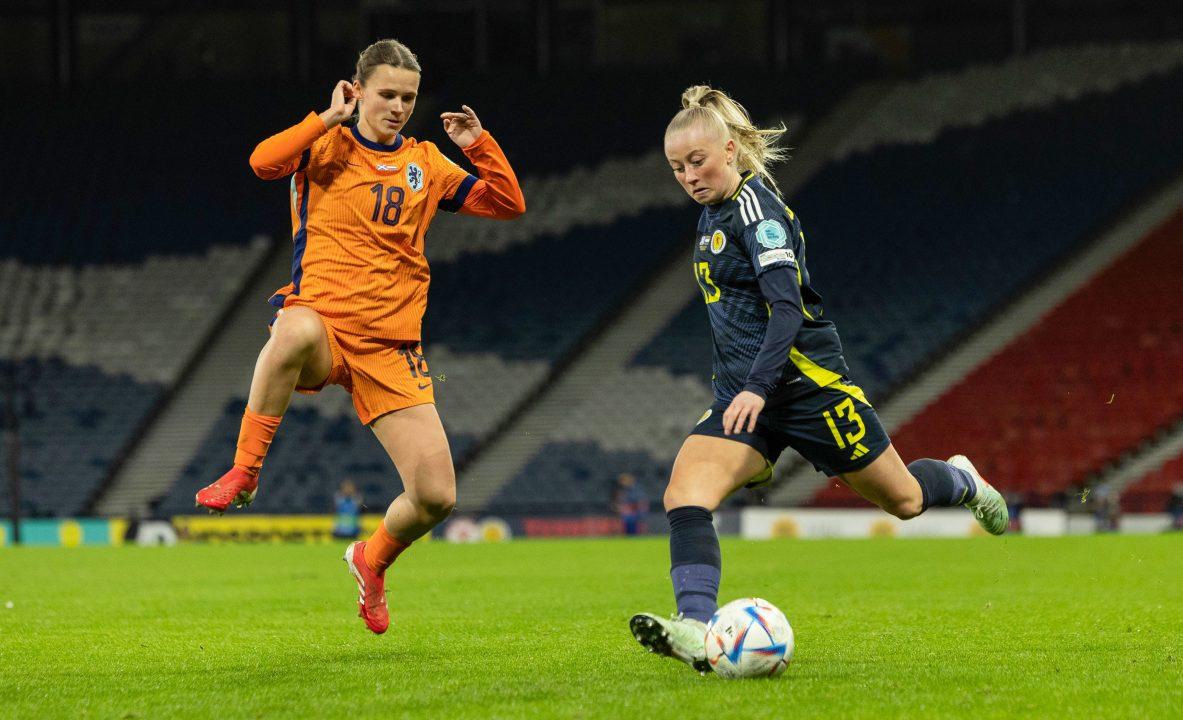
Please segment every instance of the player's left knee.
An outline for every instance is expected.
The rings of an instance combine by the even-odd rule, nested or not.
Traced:
[[[663,504],[666,512],[682,507],[690,506],[703,507],[713,512],[719,504],[710,494],[692,486],[684,486],[671,483],[667,488],[663,497]]]

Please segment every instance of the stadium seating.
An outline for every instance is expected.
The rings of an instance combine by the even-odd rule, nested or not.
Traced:
[[[260,107],[239,117],[215,111],[224,89],[189,87],[161,108],[158,97],[135,86],[81,88],[39,97],[36,113],[15,113],[5,120],[9,137],[26,139],[6,147],[6,162],[14,168],[46,168],[46,172],[15,172],[0,174],[0,188],[6,200],[4,222],[0,224],[0,360],[16,364],[21,384],[21,468],[24,479],[23,505],[31,514],[64,516],[79,512],[157,401],[174,382],[225,307],[267,251],[267,241],[251,237],[275,229],[273,209],[283,206],[253,175],[246,163],[249,147],[225,140],[273,126],[281,112],[268,104],[273,95],[256,96]],[[7,491],[0,493],[0,504],[8,503]]]
[[[1174,71],[1183,61],[1183,42],[1177,40],[1156,43],[1069,46],[1055,47],[1013,57],[997,65],[974,65],[955,73],[930,75],[913,82],[899,84],[877,104],[876,109],[836,147],[834,157],[838,160],[888,144],[906,145],[931,143],[947,128],[979,126],[1019,111],[1049,107],[1058,102],[1071,102],[1093,93],[1109,93],[1123,85]]]
[[[1183,211],[1087,283],[1014,342],[979,367],[899,430],[894,441],[904,458],[965,453],[1002,489],[1023,492],[1028,505],[1037,505],[1079,483],[1139,445],[1146,438],[1183,417],[1183,309],[1163,299],[1178,295],[1178,269],[1183,266]],[[814,498],[818,504],[833,504],[849,494],[829,488]]]
[[[14,370],[19,389],[15,395],[21,442],[19,453],[22,483],[21,508],[29,516],[69,516],[80,511],[105,475],[111,463],[162,393],[160,384],[139,382],[125,374],[111,374],[93,366],[76,366],[55,358],[44,360],[26,358],[11,364],[6,370]],[[0,513],[8,513],[11,500],[6,482],[0,496]],[[7,446],[6,442],[0,446],[0,467],[7,473]],[[0,408],[4,401],[5,373],[0,373]]]
[[[548,443],[531,461],[515,480],[516,485],[506,488],[499,497],[483,510],[492,514],[562,515],[575,515],[612,512],[612,501],[616,479],[623,473],[631,473],[650,498],[660,499],[668,476],[668,468],[654,459],[650,453],[642,450],[608,452],[593,442]],[[658,499],[653,506],[661,506]]]
[[[29,514],[66,516],[81,512],[114,461],[205,337],[220,313],[265,252],[268,245],[262,240],[238,246],[214,246],[201,255],[148,257],[137,263],[88,265],[79,267],[23,263],[11,258],[0,260],[0,365],[15,369],[17,408],[21,432],[20,469],[25,482],[21,504]],[[0,493],[0,508],[9,503],[7,491]],[[8,381],[0,371],[0,388]]]
[[[657,506],[668,474],[671,460],[694,421],[711,402],[711,391],[695,378],[674,376],[662,368],[624,369],[603,378],[602,384],[589,388],[577,402],[566,408],[548,432],[548,441],[491,501],[490,508],[516,508],[532,514],[572,514],[582,511],[603,511],[605,491],[621,472],[632,472]]]
[[[1120,497],[1121,507],[1124,512],[1142,512],[1157,513],[1165,510],[1175,488],[1183,484],[1183,453],[1180,453],[1145,475],[1123,491]]]
[[[210,246],[202,254],[149,256],[137,263],[84,265],[79,267],[23,263],[14,259],[0,259],[0,357],[58,357],[79,365],[93,364],[111,373],[124,372],[144,381],[168,384],[175,378],[217,316],[221,307],[237,293],[245,279],[267,251],[267,241],[258,237],[250,243]]]
[[[660,267],[685,243],[684,209],[651,209],[602,227],[577,226],[563,234],[538,237],[527,245],[518,245],[499,252],[466,253],[452,262],[433,265],[432,294],[424,325],[430,342],[444,344],[456,352],[493,352],[507,359],[557,359],[602,318],[603,314],[626,297],[626,293]]]

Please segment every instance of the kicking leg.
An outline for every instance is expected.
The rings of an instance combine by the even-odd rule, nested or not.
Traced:
[[[842,475],[842,479],[862,496],[898,518],[907,520],[917,516],[930,507],[966,506],[973,511],[980,524],[992,534],[1003,534],[1007,525],[1006,505],[1000,494],[982,478],[964,456],[955,456],[947,462],[933,459],[919,459],[905,466],[893,446],[889,447],[866,468]]]

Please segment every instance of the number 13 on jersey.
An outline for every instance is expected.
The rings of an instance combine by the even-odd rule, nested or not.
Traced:
[[[709,263],[705,261],[695,263],[695,274],[707,304],[716,302],[720,299],[721,293],[720,289],[711,279]]]
[[[833,407],[833,416],[830,410],[823,411],[823,416],[839,449],[851,448],[853,452],[850,460],[858,459],[868,452],[868,448],[860,442],[865,436],[867,432],[866,424],[855,408],[855,404],[851,398],[847,398]],[[853,432],[840,433],[834,416],[840,419],[845,418],[855,428]]]

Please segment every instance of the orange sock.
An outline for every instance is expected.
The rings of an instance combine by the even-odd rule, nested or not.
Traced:
[[[371,570],[380,576],[410,544],[399,540],[390,535],[384,526],[384,522],[380,522],[377,528],[366,543],[364,550],[364,560]]]
[[[258,474],[282,418],[256,414],[247,406],[242,420],[234,462],[235,466],[253,475]]]

